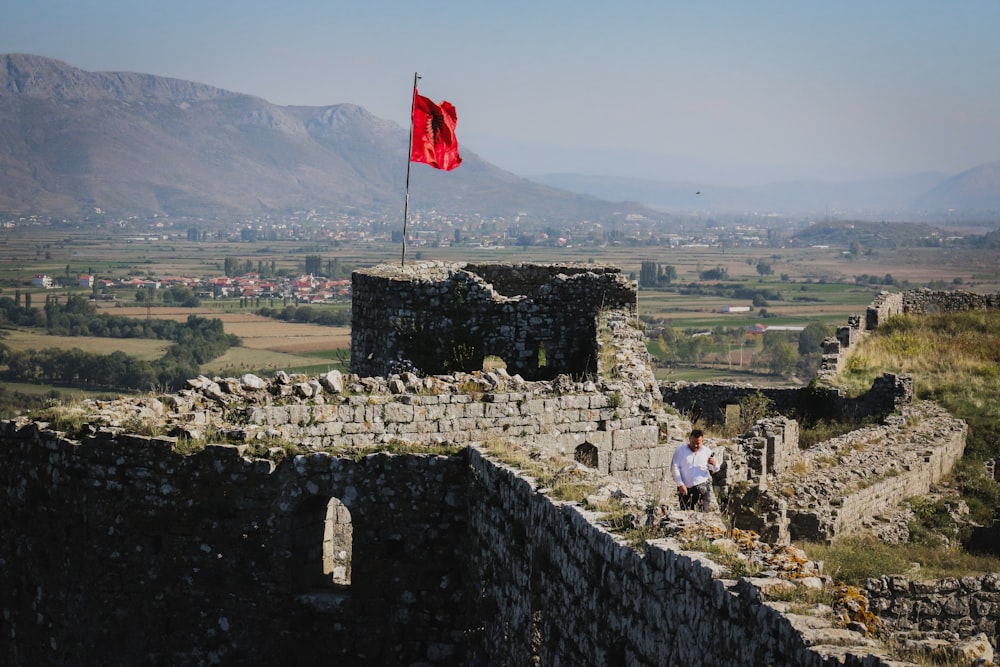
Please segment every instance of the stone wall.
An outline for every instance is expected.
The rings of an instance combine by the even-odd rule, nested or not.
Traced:
[[[660,391],[663,402],[684,414],[689,415],[692,421],[699,420],[715,424],[725,424],[728,406],[736,406],[747,397],[760,394],[772,401],[774,411],[783,414],[795,414],[801,392],[800,388],[790,387],[761,387],[748,384],[681,382],[661,382]]]
[[[1000,310],[1000,294],[980,294],[962,291],[931,290],[924,288],[897,293],[881,292],[867,308],[864,328],[869,331],[875,329],[890,317],[902,314],[924,314],[978,310]]]
[[[993,646],[997,647],[1000,636],[1000,572],[985,575],[927,581],[912,581],[902,576],[885,576],[867,581],[866,587],[871,608],[896,631],[927,633],[948,641],[967,638],[983,633]]]
[[[891,317],[904,314],[924,314],[944,312],[958,312],[972,310],[1000,310],[1000,294],[984,295],[970,292],[933,290],[924,288],[895,293],[880,292],[866,309],[863,323],[859,315],[850,317],[847,326],[838,328],[836,339],[824,344],[820,376],[832,377],[839,371],[850,349],[864,333],[877,329],[879,325]]]
[[[762,419],[756,423],[745,433],[736,437],[733,444],[733,453],[728,459],[726,478],[730,483],[759,479],[766,480],[767,476],[779,475],[788,471],[803,457],[799,445],[799,429],[796,421],[783,416]],[[742,462],[745,462],[745,473],[743,469]]]
[[[578,377],[596,374],[598,359],[598,315],[601,311],[622,309],[637,315],[637,288],[614,267],[589,265],[541,265],[519,264],[489,265],[433,263],[400,267],[385,265],[353,272],[351,372],[369,376],[388,375],[410,364],[426,374],[480,370],[487,355],[503,358],[509,372],[529,379],[552,378],[563,372]]]
[[[947,474],[964,453],[967,429],[965,422],[954,418],[936,404],[921,402],[901,408],[900,414],[887,417],[882,425],[865,427],[817,445],[803,452],[801,470],[787,469],[772,482],[772,491],[786,499],[791,539],[828,541],[839,535],[854,533],[871,526],[882,513],[893,509],[906,499],[927,494],[931,486]]]
[[[749,397],[760,394],[772,402],[771,409],[776,413],[801,419],[818,418],[844,420],[860,420],[871,417],[880,418],[911,402],[913,395],[912,378],[904,375],[886,374],[874,379],[871,390],[858,397],[848,397],[841,388],[821,386],[797,387],[758,387],[748,384],[669,382],[660,384],[660,392],[663,402],[692,417],[714,425],[726,422],[728,406],[736,406]]]
[[[955,419],[934,403],[924,402],[902,406],[898,414],[887,416],[881,425],[867,426],[803,450],[799,446],[798,422],[782,416],[760,420],[725,449],[722,470],[714,479],[732,513],[735,527],[757,531],[769,542],[783,544],[793,540],[830,541],[836,537],[870,529],[894,513],[902,501],[928,493],[931,486],[946,475],[963,454],[968,429],[964,421]]]
[[[864,326],[865,330],[873,330],[890,317],[903,314],[926,314],[950,312],[961,312],[973,310],[1000,310],[1000,294],[980,294],[962,291],[931,290],[923,288],[899,293],[881,292],[867,308]]]
[[[897,293],[881,292],[866,309],[865,319],[862,330],[869,331],[875,330],[880,323],[885,321],[892,316],[903,314],[903,307],[904,299],[902,293]]]
[[[471,552],[486,555],[475,561],[468,580],[478,582],[479,590],[475,600],[474,623],[479,632],[471,664],[538,665],[883,665],[860,635],[811,621],[812,627],[797,626],[792,618],[765,604],[749,581],[719,579],[720,567],[700,554],[682,551],[672,540],[648,541],[639,552],[596,525],[599,517],[570,503],[557,503],[534,491],[530,481],[474,454],[471,462],[476,486],[470,495],[482,500],[470,508]]]
[[[216,445],[188,458],[172,452],[172,441],[100,432],[77,444],[37,427],[0,423],[0,608],[3,617],[0,665],[179,665],[314,664],[317,656],[343,665],[464,665],[467,645],[465,615],[473,587],[466,579],[468,456],[395,456],[376,454],[354,460],[317,453],[275,463],[241,458],[241,447]]]
[[[319,452],[277,462],[242,458],[243,446],[215,446],[190,457],[175,453],[170,440],[99,431],[77,444],[34,424],[0,423],[0,468],[3,473],[0,520],[0,606],[4,621],[0,663],[14,665],[168,665],[315,664],[317,657],[344,665],[686,664],[691,665],[883,665],[859,634],[810,622],[803,626],[763,602],[750,582],[719,579],[720,567],[665,540],[635,551],[597,525],[598,518],[574,505],[550,501],[531,481],[468,449],[451,456],[375,454],[341,458]]]
[[[572,458],[600,471],[636,483],[659,484],[674,448],[660,440],[662,419],[653,383],[640,372],[623,369],[615,378],[573,383],[566,375],[554,381],[527,382],[500,369],[494,372],[423,377],[408,373],[382,378],[363,378],[334,371],[319,377],[293,376],[280,372],[268,381],[252,374],[237,378],[197,378],[189,381],[189,389],[157,398],[85,403],[91,423],[114,427],[148,421],[171,436],[199,438],[211,433],[255,445],[283,441],[318,450],[334,447],[369,448],[394,443],[448,443],[462,445],[501,437]]]

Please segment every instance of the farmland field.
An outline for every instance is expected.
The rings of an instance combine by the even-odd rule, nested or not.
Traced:
[[[136,338],[114,338],[83,336],[52,336],[36,330],[5,330],[0,341],[11,349],[17,351],[48,348],[69,349],[77,348],[89,353],[108,354],[118,350],[142,360],[150,361],[160,358],[171,343],[167,341]]]
[[[191,314],[221,320],[226,332],[240,337],[241,344],[203,366],[202,371],[208,375],[225,371],[240,372],[272,373],[278,370],[311,373],[324,372],[338,366],[333,353],[338,350],[350,350],[350,329],[346,327],[334,327],[279,321],[236,309],[155,307],[150,309],[150,317],[184,322]],[[141,318],[146,317],[147,310],[141,307],[109,308],[113,314]],[[317,353],[327,353],[318,358]]]
[[[611,244],[601,247],[495,247],[451,246],[411,248],[407,261],[606,264],[619,267],[626,276],[636,279],[644,260],[673,267],[677,274],[668,291],[643,289],[638,294],[640,316],[687,335],[719,330],[738,331],[754,325],[802,327],[815,323],[833,326],[845,325],[848,315],[861,314],[880,290],[931,285],[955,285],[976,292],[1000,292],[1000,265],[991,251],[965,247],[879,249],[853,257],[839,247],[747,247],[695,246],[671,247]],[[319,254],[324,262],[336,260],[343,278],[356,268],[400,261],[400,246],[382,241],[367,241],[346,245],[286,239],[249,243],[212,239],[192,243],[167,225],[159,235],[109,227],[97,231],[79,228],[20,227],[0,229],[0,297],[16,295],[39,308],[47,298],[64,301],[70,293],[89,297],[91,290],[72,286],[75,275],[87,273],[106,278],[189,276],[207,278],[223,275],[225,261],[229,256],[291,276],[303,272],[305,253]],[[134,288],[114,290],[115,301],[98,302],[102,312],[138,318],[185,320],[192,315],[221,319],[226,332],[240,337],[242,344],[202,367],[205,374],[268,373],[281,369],[317,374],[333,367],[342,368],[350,349],[350,328],[280,321],[260,316],[238,299],[202,299],[198,308],[138,304]],[[750,361],[761,345],[715,342],[699,365],[659,365],[655,371],[660,379],[725,379],[761,382],[781,379],[752,373]],[[93,352],[120,350],[144,360],[157,359],[169,345],[167,341],[46,336],[42,330],[6,330],[0,341],[14,350],[76,347]],[[48,290],[30,286],[32,276],[42,273],[58,277],[71,286]],[[724,296],[724,285],[741,287],[744,293],[767,293],[766,303]],[[713,269],[725,270],[724,280],[701,281],[700,273]],[[766,262],[773,272],[760,276],[756,266]],[[724,313],[731,306],[750,307],[748,312]]]
[[[178,308],[154,307],[149,310],[151,318],[179,321],[186,321],[189,316],[194,315],[221,320],[226,332],[241,337],[241,346],[253,350],[270,350],[292,354],[307,353],[335,349],[350,348],[350,329],[346,327],[333,327],[282,321],[272,319],[241,310],[220,310],[213,308]],[[116,315],[144,319],[148,311],[142,307],[126,307],[107,310]]]

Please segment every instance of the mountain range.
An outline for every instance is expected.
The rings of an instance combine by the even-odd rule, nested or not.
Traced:
[[[162,215],[203,218],[233,218],[311,208],[372,217],[401,215],[406,191],[408,129],[374,116],[355,103],[316,107],[274,105],[260,98],[187,81],[131,72],[87,72],[57,60],[33,55],[0,54],[0,213],[80,217],[98,209],[117,215]],[[496,167],[462,145],[463,164],[452,172],[440,172],[422,164],[410,165],[409,206],[415,211],[553,222],[587,220],[610,221],[631,215],[660,220],[673,213],[765,213],[823,215],[840,218],[914,220],[996,219],[1000,212],[1000,161],[976,167],[960,174],[922,173],[889,180],[836,183],[801,181],[746,188],[574,174],[549,174],[525,178]]]
[[[372,216],[402,213],[406,190],[408,130],[350,103],[321,107],[277,106],[259,98],[188,81],[129,72],[86,72],[57,60],[31,55],[0,55],[0,213],[82,216],[98,208],[108,213],[213,218],[313,209]],[[657,214],[636,204],[617,204],[533,182],[497,168],[462,147],[463,165],[452,172],[440,172],[424,164],[411,165],[410,208],[438,213],[531,218],[542,220],[612,219],[628,214]]]

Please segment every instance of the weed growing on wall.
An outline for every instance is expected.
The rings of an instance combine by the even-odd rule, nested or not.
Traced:
[[[84,432],[86,426],[91,418],[83,409],[79,403],[52,406],[39,410],[30,413],[31,418],[37,421],[47,422],[53,430],[64,432],[70,439],[79,439]]]
[[[146,417],[139,414],[135,414],[130,416],[122,422],[121,427],[126,433],[153,437],[154,436],[162,435],[162,421],[156,418]]]
[[[745,395],[739,401],[739,410],[740,416],[735,428],[735,433],[744,433],[757,422],[775,414],[774,407],[774,401],[758,391]]]

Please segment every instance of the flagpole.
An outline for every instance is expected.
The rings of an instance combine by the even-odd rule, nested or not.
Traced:
[[[412,160],[413,132],[413,113],[417,83],[419,79],[418,73],[415,71],[414,78],[413,89],[411,93],[411,117],[409,136],[409,140],[407,146],[407,166],[405,186],[404,215],[403,223],[402,240],[401,268],[405,266],[406,236],[409,190],[410,172]]]

